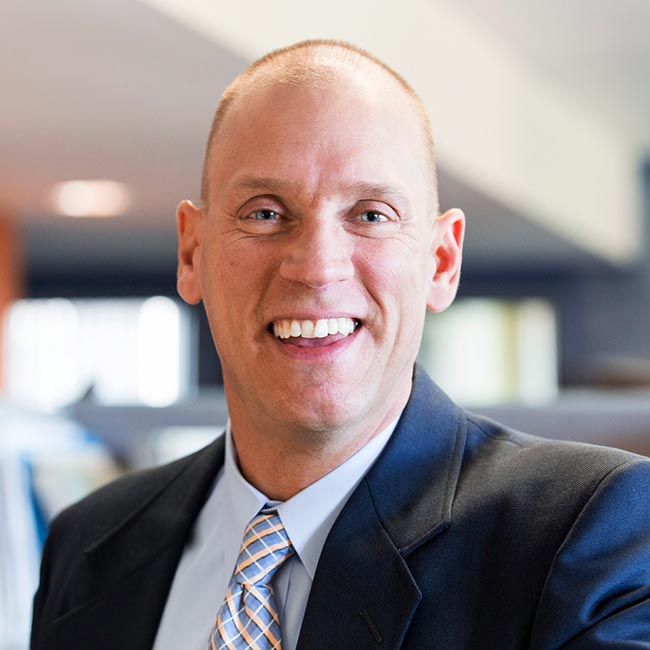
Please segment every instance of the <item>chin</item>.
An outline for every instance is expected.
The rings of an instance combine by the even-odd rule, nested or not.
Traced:
[[[357,420],[352,409],[346,404],[339,401],[304,401],[297,399],[289,406],[277,412],[277,417],[285,426],[321,434],[328,433],[341,429],[348,428]]]

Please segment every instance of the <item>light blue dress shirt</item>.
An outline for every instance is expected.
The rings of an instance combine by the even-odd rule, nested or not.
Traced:
[[[282,624],[282,650],[295,650],[311,586],[323,546],[331,528],[348,499],[389,439],[399,418],[393,422],[341,465],[285,502],[273,502],[245,480],[238,469],[236,451],[228,425],[226,432],[226,449],[224,466],[217,476],[213,490],[200,513],[191,538],[185,548],[175,575],[159,627],[153,650],[205,650],[219,608],[225,596],[239,552],[244,531],[248,523],[266,503],[275,505],[296,552],[276,573],[273,582]]]

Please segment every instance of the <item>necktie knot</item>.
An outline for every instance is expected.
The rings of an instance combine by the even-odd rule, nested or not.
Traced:
[[[248,525],[245,531],[237,563],[233,577],[234,581],[240,584],[268,584],[281,564],[293,554],[294,550],[279,516],[275,510],[264,513],[259,513]]]

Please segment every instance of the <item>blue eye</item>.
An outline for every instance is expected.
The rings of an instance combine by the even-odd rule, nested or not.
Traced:
[[[252,214],[252,218],[258,221],[270,221],[277,220],[280,215],[276,212],[272,210],[268,209],[260,209],[262,210],[257,210]]]
[[[361,214],[361,220],[365,222],[372,223],[380,223],[388,221],[388,218],[383,214],[379,212],[373,211],[366,211]]]

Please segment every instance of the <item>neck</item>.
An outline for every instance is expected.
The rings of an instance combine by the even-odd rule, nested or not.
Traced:
[[[272,500],[286,501],[339,466],[377,435],[397,417],[406,401],[400,403],[382,418],[370,426],[360,427],[349,426],[343,431],[335,430],[326,432],[296,427],[290,428],[285,424],[279,427],[270,426],[254,427],[248,417],[237,417],[237,412],[231,411],[232,434],[236,447],[240,471],[247,481]]]

